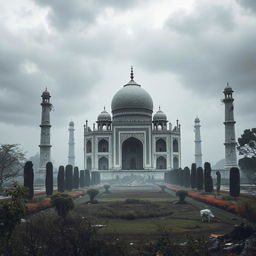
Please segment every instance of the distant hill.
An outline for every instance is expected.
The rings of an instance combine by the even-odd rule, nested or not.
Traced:
[[[212,166],[212,169],[224,169],[225,161],[225,159],[223,159],[219,160],[219,161],[215,163],[216,164]]]

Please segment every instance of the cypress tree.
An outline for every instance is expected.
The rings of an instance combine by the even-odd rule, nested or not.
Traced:
[[[64,192],[65,188],[65,173],[64,166],[60,166],[58,172],[57,180],[58,192]]]
[[[46,177],[45,181],[46,193],[48,196],[52,195],[53,191],[53,166],[51,162],[48,162],[46,165]]]
[[[73,187],[74,189],[78,189],[79,187],[79,171],[78,167],[74,167],[74,172],[73,183]]]
[[[72,165],[66,165],[65,176],[65,182],[66,190],[71,191],[73,187],[73,169]]]
[[[179,171],[180,170],[176,169],[174,171],[174,183],[175,185],[179,185]]]
[[[197,184],[197,190],[200,191],[203,189],[204,180],[203,173],[203,169],[202,167],[198,167],[197,170],[196,174]]]
[[[98,171],[94,171],[92,172],[91,173],[91,184],[94,185],[100,184],[100,173]]]
[[[196,169],[196,165],[194,162],[191,166],[191,180],[190,178],[191,188],[193,189],[197,187],[197,182],[196,176],[197,172],[196,174],[197,171]]]
[[[230,170],[230,195],[234,197],[239,197],[240,195],[240,176],[239,169],[236,167],[232,167]]]
[[[100,172],[97,172],[97,184],[100,184],[101,183],[101,179]]]
[[[32,200],[34,193],[34,188],[33,184],[34,182],[34,178],[33,163],[31,161],[27,161],[25,164],[24,169],[24,187],[27,187],[28,189],[27,199]]]
[[[180,167],[177,172],[178,174],[177,178],[178,176],[178,179],[177,183],[180,187],[182,184],[182,170]]]
[[[167,174],[167,183],[170,184],[171,184],[171,172],[169,171],[165,174]]]
[[[180,186],[185,186],[185,173],[184,169],[180,169]]]
[[[218,170],[216,173],[217,178],[216,181],[216,190],[218,194],[220,192],[221,180],[221,174]]]
[[[164,182],[167,183],[168,183],[168,177],[167,179],[168,173],[169,172],[165,172],[164,175]]]
[[[89,187],[91,183],[90,172],[89,170],[85,170],[85,186],[88,187]]]
[[[211,166],[209,162],[205,162],[204,167],[204,182],[205,192],[209,192],[209,193],[213,192],[213,181],[211,175]]]
[[[84,170],[80,170],[80,178],[79,183],[80,181],[80,186],[81,188],[85,187],[85,171]]]
[[[184,183],[185,187],[190,187],[190,181],[191,177],[190,170],[188,167],[185,167],[184,169],[185,181],[185,185]]]

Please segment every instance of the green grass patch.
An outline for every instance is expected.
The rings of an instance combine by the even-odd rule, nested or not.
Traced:
[[[123,234],[136,234],[155,235],[160,234],[163,229],[167,230],[169,232],[179,233],[188,232],[209,232],[213,229],[222,227],[220,223],[202,223],[197,220],[188,220],[172,218],[160,218],[158,219],[154,219],[132,220],[134,221],[116,219],[107,221],[103,220],[102,221],[106,226],[100,230],[100,233],[107,234],[116,234],[114,233]]]

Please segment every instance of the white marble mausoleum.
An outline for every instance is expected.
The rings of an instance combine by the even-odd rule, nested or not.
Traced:
[[[126,84],[116,93],[112,99],[111,108],[112,115],[108,113],[105,109],[99,114],[96,123],[91,128],[86,120],[84,127],[84,168],[93,171],[129,172],[133,171],[154,172],[180,168],[181,162],[181,148],[180,125],[178,119],[174,126],[169,122],[164,112],[160,108],[153,116],[153,101],[149,93],[134,81],[133,69],[131,69],[130,81]]]

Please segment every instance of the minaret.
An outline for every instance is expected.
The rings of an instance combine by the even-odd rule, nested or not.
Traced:
[[[224,121],[225,129],[225,144],[224,142],[225,148],[225,168],[228,172],[229,171],[231,167],[238,167],[237,163],[236,146],[235,129],[234,112],[234,108],[233,103],[234,99],[232,96],[233,91],[227,82],[227,85],[223,92],[225,97],[223,101],[225,105],[225,123]]]
[[[75,146],[74,135],[74,122],[72,121],[70,121],[69,126],[69,130],[68,128],[69,134],[69,141],[68,146],[69,144],[68,153],[68,164],[72,165],[74,168],[75,164],[75,149],[74,144]]]
[[[200,127],[201,127],[199,118],[197,117],[196,117],[194,122],[195,122],[194,128],[195,138],[195,159],[196,167],[202,167],[202,155],[201,144],[201,140]]]
[[[50,134],[50,127],[51,129],[50,120],[50,112],[52,108],[52,104],[50,102],[50,94],[47,90],[47,87],[44,92],[43,92],[41,96],[42,98],[41,107],[42,105],[41,125],[40,124],[41,130],[41,134],[40,143],[39,148],[40,146],[40,171],[44,171],[46,168],[46,163],[50,161],[51,161],[51,153]]]

